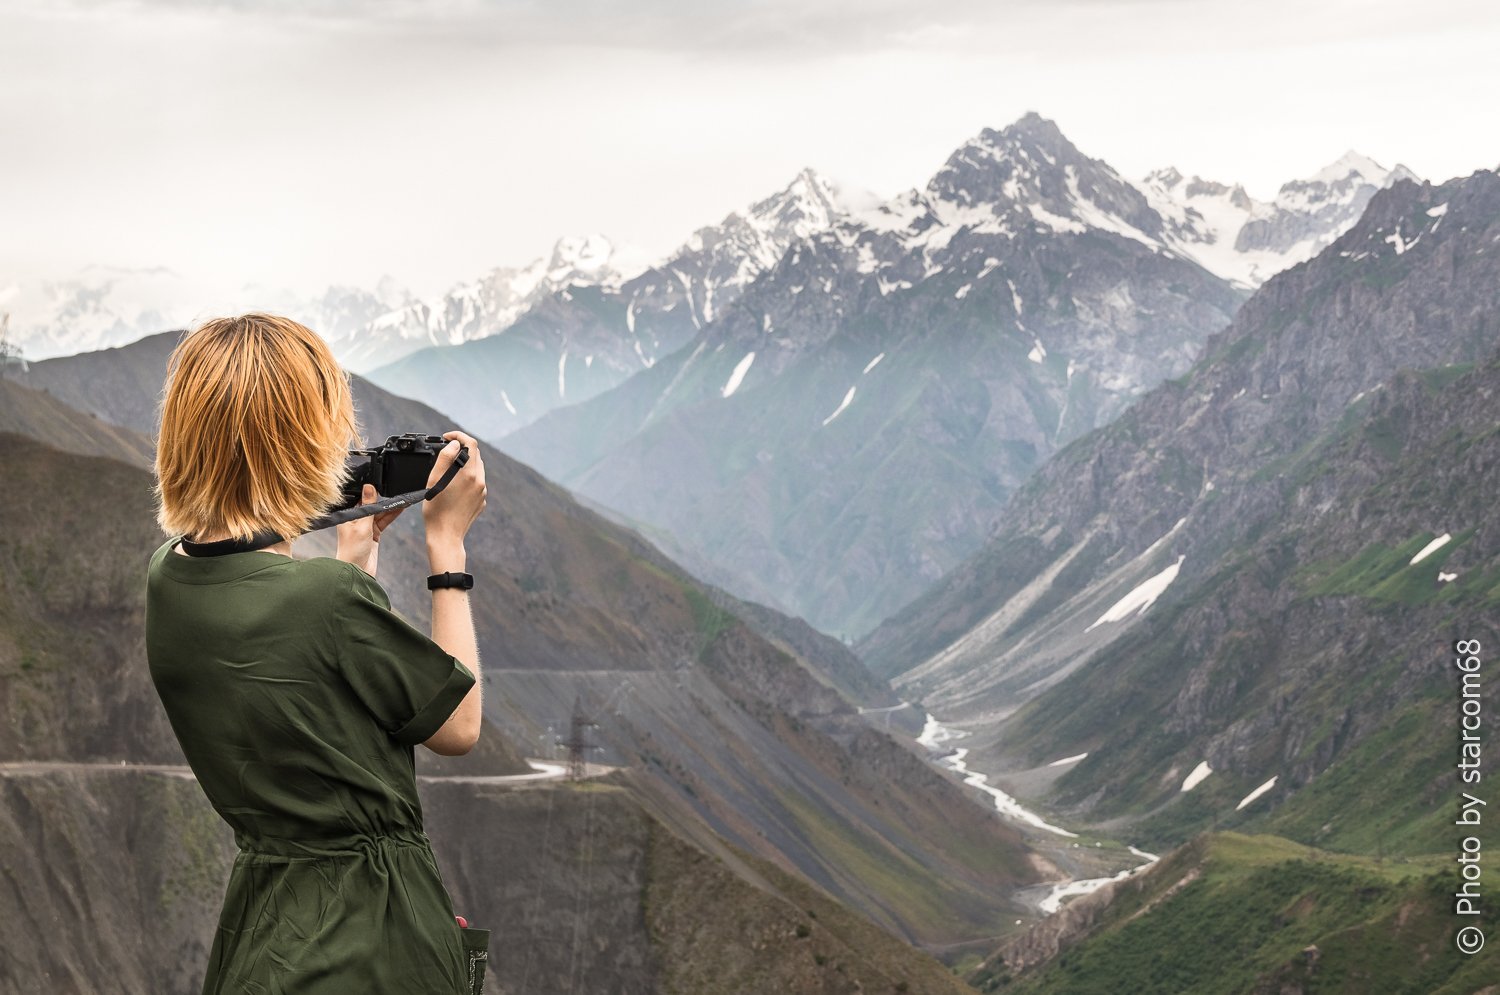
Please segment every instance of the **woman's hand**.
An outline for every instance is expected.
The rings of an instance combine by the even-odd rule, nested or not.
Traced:
[[[378,549],[381,533],[404,511],[404,507],[336,525],[337,541],[336,558],[360,567],[373,577],[377,570]],[[378,497],[375,487],[368,483],[363,486],[360,504],[365,505],[375,502]]]
[[[462,545],[464,537],[475,520],[485,507],[487,490],[483,462],[478,443],[473,437],[458,431],[449,431],[442,436],[450,442],[438,456],[428,482],[429,487],[435,484],[456,457],[461,443],[469,449],[467,462],[440,494],[422,504],[428,544]]]

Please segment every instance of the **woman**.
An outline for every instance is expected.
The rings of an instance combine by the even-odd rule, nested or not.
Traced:
[[[458,994],[470,991],[469,958],[423,827],[414,774],[414,744],[448,755],[466,754],[477,741],[481,722],[480,668],[466,588],[433,590],[431,639],[395,614],[375,574],[380,535],[399,510],[338,526],[338,558],[292,559],[290,539],[264,549],[195,556],[183,548],[271,531],[292,538],[339,499],[347,451],[357,434],[349,383],[322,339],[294,320],[254,313],[205,323],[183,338],[169,360],[156,456],[158,522],[171,537],[153,554],[147,575],[146,634],[150,673],[181,746],[211,804],[233,829],[238,847],[210,956],[203,992],[268,995]],[[433,482],[467,444],[470,460],[440,494],[422,505],[432,573],[465,571],[465,534],[486,503],[483,464],[474,438],[448,431]]]

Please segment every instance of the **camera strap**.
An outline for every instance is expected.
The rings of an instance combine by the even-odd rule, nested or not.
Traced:
[[[467,462],[469,457],[468,447],[461,445],[459,452],[442,476],[430,488],[379,498],[373,502],[328,512],[309,523],[306,532],[316,531],[430,500],[442,492]],[[263,549],[284,541],[284,537],[274,532],[256,532],[249,540],[234,538],[206,543],[198,543],[183,537],[181,544],[185,552],[193,556],[212,556]]]

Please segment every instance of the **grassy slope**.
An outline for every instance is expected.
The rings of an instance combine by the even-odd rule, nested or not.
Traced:
[[[1498,977],[1492,956],[1464,957],[1453,946],[1457,929],[1469,922],[1452,915],[1450,894],[1457,880],[1452,859],[1442,856],[1392,862],[1319,851],[1276,837],[1222,833],[1198,838],[1145,875],[1118,888],[1106,914],[1087,937],[1033,973],[1012,978],[1003,964],[992,959],[970,978],[983,991],[1075,995],[1166,992],[1197,995],[1238,995],[1245,992],[1412,993],[1455,995],[1477,991]],[[1496,921],[1492,914],[1474,921],[1490,933]]]

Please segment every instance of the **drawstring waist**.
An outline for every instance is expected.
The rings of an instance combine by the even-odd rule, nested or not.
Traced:
[[[241,856],[261,862],[282,862],[288,860],[368,856],[381,849],[408,847],[418,847],[430,852],[430,840],[421,830],[400,829],[380,834],[357,833],[333,837],[306,839],[236,836],[236,843],[241,852]]]

